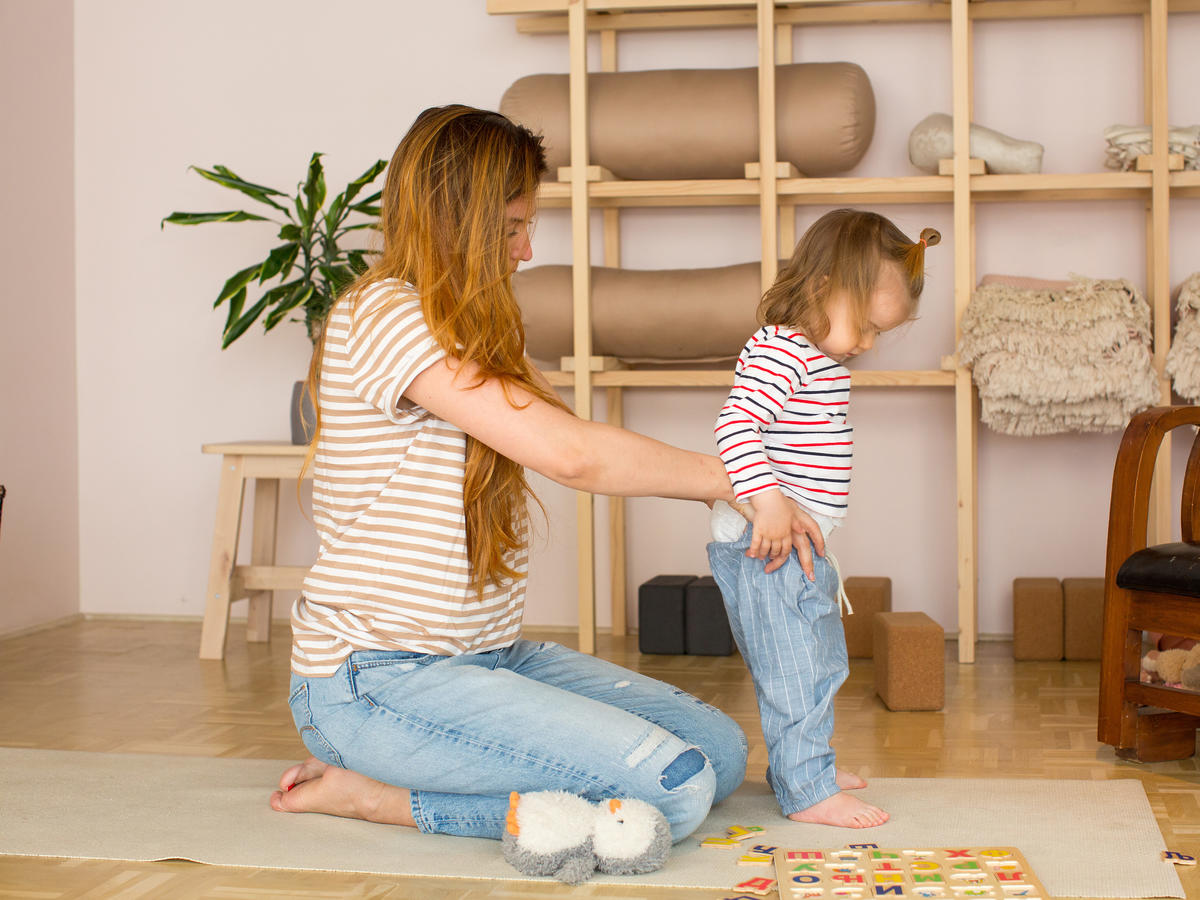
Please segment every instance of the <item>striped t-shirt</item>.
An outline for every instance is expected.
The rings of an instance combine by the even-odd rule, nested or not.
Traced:
[[[812,512],[840,520],[846,513],[852,469],[853,430],[847,419],[850,381],[849,371],[823,353],[801,333],[786,327],[772,325],[761,328],[750,337],[737,361],[734,386],[715,423],[717,446],[738,500],[743,501],[762,491],[777,488]]]
[[[510,563],[520,576],[500,586],[490,584],[481,599],[473,589],[467,550],[463,496],[466,434],[402,396],[417,374],[445,356],[427,328],[418,298],[406,284],[390,279],[367,288],[354,308],[344,299],[335,304],[327,320],[319,390],[322,425],[313,468],[313,514],[320,541],[318,556],[292,612],[292,671],[305,676],[331,676],[351,652],[364,649],[401,650],[446,656],[506,647],[518,637],[524,602],[527,555],[523,550]]]

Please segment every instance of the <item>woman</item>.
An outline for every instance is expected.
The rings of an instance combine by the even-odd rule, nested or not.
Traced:
[[[419,827],[422,831],[500,838],[512,792],[562,789],[592,799],[636,796],[663,811],[676,841],[690,833],[744,777],[746,741],[741,729],[723,713],[668,685],[559,646],[521,640],[528,529],[526,466],[573,489],[620,495],[733,500],[722,461],[572,415],[524,355],[524,335],[509,276],[531,256],[529,233],[536,189],[546,166],[540,139],[496,113],[449,105],[424,111],[401,142],[390,164],[382,199],[383,250],[376,263],[333,307],[313,362],[319,420],[314,469],[314,516],[321,540],[319,557],[294,608],[291,704],[298,729],[313,758],[286,771],[270,803],[279,811],[314,811]]]

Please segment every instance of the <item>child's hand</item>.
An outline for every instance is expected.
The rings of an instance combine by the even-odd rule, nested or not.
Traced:
[[[814,548],[818,556],[824,556],[824,537],[818,525],[804,508],[789,498],[785,498],[785,502],[791,513],[791,528],[793,535],[793,543],[802,569],[811,581],[815,576],[812,562]],[[753,523],[757,517],[752,502],[731,501],[730,505],[747,520]],[[768,573],[777,570],[786,560],[786,555],[769,561],[764,571]]]
[[[792,548],[793,512],[780,490],[772,489],[753,495],[750,499],[754,514],[751,520],[753,525],[752,541],[746,553],[747,557],[770,560],[765,571],[773,571],[783,564]]]
[[[824,556],[824,537],[819,527],[811,515],[798,504],[788,498],[787,502],[793,513],[791,528],[793,532],[793,540],[801,567],[810,580],[815,580],[812,557],[814,548],[819,556]]]

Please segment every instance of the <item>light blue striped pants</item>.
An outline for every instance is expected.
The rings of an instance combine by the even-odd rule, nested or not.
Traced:
[[[807,808],[839,792],[835,779],[835,756],[830,744],[834,725],[834,696],[848,675],[848,659],[837,599],[838,575],[832,564],[813,553],[815,583],[805,576],[794,549],[782,568],[766,575],[764,560],[745,557],[753,533],[750,525],[736,542],[711,542],[707,547],[711,570],[720,588],[736,643],[752,674],[769,758],[767,777],[785,816]]]

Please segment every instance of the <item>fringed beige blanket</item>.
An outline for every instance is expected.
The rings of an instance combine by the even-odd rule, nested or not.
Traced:
[[[1174,389],[1179,396],[1194,404],[1200,404],[1200,272],[1196,272],[1187,278],[1179,288],[1177,301],[1178,321],[1173,342],[1166,359],[1165,372],[1173,379]]]
[[[1073,277],[1070,282],[1041,282],[1030,279],[989,276],[982,281],[964,315],[959,353],[962,363],[971,368],[981,399],[983,422],[1004,434],[1023,436],[1079,431],[1107,431],[1123,429],[1133,413],[1156,402],[1158,394],[1150,353],[1150,308],[1128,280]]]

